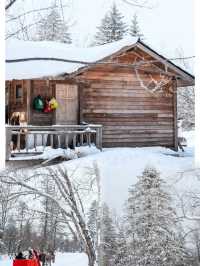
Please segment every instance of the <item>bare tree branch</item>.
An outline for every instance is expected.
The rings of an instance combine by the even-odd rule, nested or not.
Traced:
[[[6,12],[17,0],[10,0],[10,1],[5,7]]]
[[[152,5],[149,5],[150,1],[148,0],[142,0],[144,1],[138,0],[121,0],[124,2],[129,5],[141,8],[151,9],[155,6]]]
[[[30,10],[19,15],[14,17],[12,17],[5,22],[8,23],[18,19],[26,15],[29,15],[30,14],[39,12],[48,10],[53,9],[56,7],[59,7],[54,5],[52,6],[51,6],[43,8],[36,9]],[[66,5],[63,5],[64,8]]]
[[[61,198],[53,196],[49,193],[43,192],[42,188],[38,188],[38,182],[36,187],[30,180],[32,179],[25,177],[24,172],[2,174],[0,177],[0,181],[3,183],[11,184],[15,186],[25,187],[26,191],[30,190],[30,193],[33,193],[50,200],[56,204],[59,207],[60,211],[68,224],[72,222],[74,228],[76,228],[76,235],[78,235],[77,239],[79,239],[84,247],[86,253],[88,257],[89,262],[89,266],[94,266],[96,259],[96,255],[92,239],[91,238],[90,233],[87,227],[86,221],[84,216],[83,205],[82,199],[79,193],[78,194],[71,179],[68,175],[66,170],[60,166],[56,168],[48,168],[44,169],[41,173],[41,179],[44,171],[44,175],[48,175],[55,183],[58,190],[60,194]],[[74,231],[71,226],[70,230],[73,234]],[[29,183],[28,183],[23,180],[29,180]]]

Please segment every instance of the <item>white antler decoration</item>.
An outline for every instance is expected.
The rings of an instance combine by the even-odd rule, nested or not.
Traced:
[[[139,82],[140,82],[140,86],[146,90],[151,93],[161,92],[162,91],[164,86],[165,86],[170,82],[170,78],[165,76],[165,75],[160,74],[160,79],[158,80],[154,79],[152,75],[151,74],[147,74],[149,78],[149,81],[145,84],[142,78],[141,78],[137,68],[135,70],[136,76]]]

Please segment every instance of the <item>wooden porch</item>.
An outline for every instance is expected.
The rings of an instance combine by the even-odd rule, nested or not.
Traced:
[[[42,147],[43,152],[48,145],[54,149],[61,148],[66,149],[68,148],[75,149],[75,147],[95,145],[98,149],[102,150],[102,125],[85,124],[87,125],[63,125],[41,126],[34,126],[30,125],[22,126],[16,126],[10,125],[6,126],[6,160],[9,160],[11,157],[26,154],[30,154],[34,153],[37,154],[37,150],[38,146]]]

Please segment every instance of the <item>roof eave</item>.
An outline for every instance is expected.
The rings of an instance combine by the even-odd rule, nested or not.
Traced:
[[[186,80],[178,79],[177,82],[177,87],[188,87],[196,85],[195,84],[195,79]]]
[[[185,86],[193,86],[195,83],[195,79],[194,75],[193,75],[175,64],[171,61],[154,50],[139,39],[137,43],[137,46],[142,49],[144,50],[148,50],[152,55],[153,56],[160,58],[160,61],[163,61],[164,64],[168,64],[169,68],[170,68],[175,71],[180,75],[184,78],[180,80],[182,81],[178,83],[187,84],[189,85],[183,85]]]

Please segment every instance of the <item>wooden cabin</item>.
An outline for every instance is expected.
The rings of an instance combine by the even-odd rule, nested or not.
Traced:
[[[18,80],[6,81],[7,101],[8,105],[7,112],[8,119],[8,123],[13,124],[13,119],[15,116],[19,116],[20,122],[25,123],[29,125],[46,126],[55,124],[62,125],[73,125],[79,123],[79,113],[78,90],[78,85],[73,81],[68,80],[67,82],[58,80],[39,79],[35,79],[31,80],[30,79],[26,80]],[[55,97],[59,103],[59,108],[55,111],[47,113],[41,112],[34,110],[33,103],[34,99],[40,94],[43,98],[51,99],[49,98]]]
[[[103,147],[130,147],[153,146],[163,146],[177,149],[178,142],[177,137],[177,88],[194,85],[194,77],[190,74],[164,57],[136,38],[128,38],[117,42],[96,47],[79,49],[69,47],[65,44],[59,44],[43,42],[20,42],[14,47],[21,52],[13,55],[12,44],[8,45],[6,69],[7,78],[6,82],[7,108],[7,118],[10,122],[14,113],[20,113],[21,120],[29,125],[65,125],[86,123],[103,125]],[[56,111],[49,113],[36,112],[33,108],[33,99],[38,95],[45,97],[55,97],[59,105]],[[41,73],[36,73],[41,66],[43,66]]]

